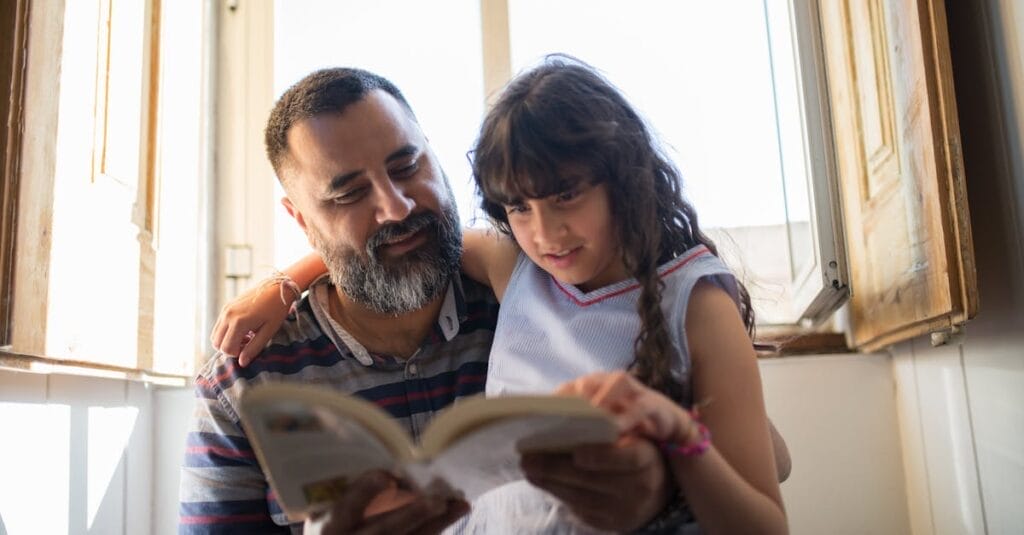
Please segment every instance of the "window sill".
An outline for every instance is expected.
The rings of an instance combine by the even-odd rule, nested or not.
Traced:
[[[6,347],[0,349],[0,370],[7,370],[40,374],[55,374],[99,377],[142,382],[163,386],[176,387],[187,387],[191,382],[192,378],[187,376],[154,372],[98,363],[68,360],[13,353]]]
[[[757,328],[756,343],[760,345],[772,346],[776,349],[757,350],[757,357],[765,359],[812,355],[851,353],[856,351],[848,346],[845,334],[840,332],[808,332],[796,326],[764,326]]]

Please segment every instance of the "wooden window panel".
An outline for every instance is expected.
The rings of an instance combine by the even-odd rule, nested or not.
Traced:
[[[841,1],[820,3],[830,95],[851,273],[850,338],[852,346],[868,351],[930,332],[956,329],[977,312],[976,280],[943,3],[931,0]]]
[[[24,70],[26,58],[28,26],[28,0],[17,0],[3,3],[0,7],[0,42],[0,89],[0,95],[7,95],[7,98],[0,98],[0,165],[0,347],[10,343],[10,324],[12,307],[13,271],[19,167],[23,121]]]

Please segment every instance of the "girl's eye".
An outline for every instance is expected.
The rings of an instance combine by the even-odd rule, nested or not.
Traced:
[[[520,213],[527,212],[528,208],[525,203],[514,203],[516,204],[505,205],[505,210],[507,214]]]
[[[570,201],[578,197],[579,195],[579,191],[575,189],[558,193],[555,198],[556,202],[560,202],[562,203]]]

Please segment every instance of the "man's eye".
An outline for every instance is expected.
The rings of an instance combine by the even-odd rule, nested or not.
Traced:
[[[341,194],[331,198],[332,204],[341,205],[351,204],[359,200],[365,194],[365,188],[358,188],[341,193]]]
[[[418,171],[418,163],[413,162],[411,164],[399,167],[391,171],[392,176],[399,177],[408,177],[414,174]]]

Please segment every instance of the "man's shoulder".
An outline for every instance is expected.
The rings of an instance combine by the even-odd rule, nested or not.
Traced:
[[[464,274],[460,274],[460,279],[462,314],[465,316],[479,318],[486,318],[496,322],[499,304],[491,288],[475,281]]]
[[[195,381],[196,392],[206,398],[219,398],[233,404],[247,386],[288,377],[300,378],[307,374],[307,368],[316,367],[320,369],[338,363],[342,358],[335,346],[319,327],[307,301],[305,299],[299,306],[296,314],[285,321],[268,344],[247,367],[241,367],[236,357],[218,352],[206,362],[197,374]]]

